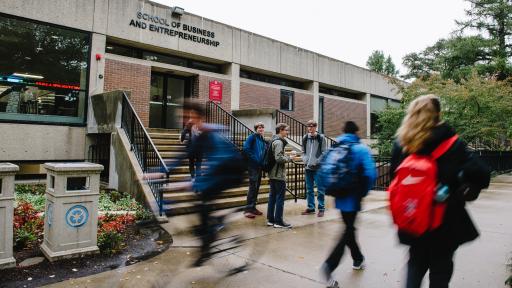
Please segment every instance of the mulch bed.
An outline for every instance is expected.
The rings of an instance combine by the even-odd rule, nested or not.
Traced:
[[[17,267],[0,271],[0,287],[37,287],[70,279],[82,277],[103,272],[121,267],[128,266],[153,257],[167,250],[172,243],[172,237],[156,223],[152,222],[129,225],[124,233],[126,246],[121,252],[113,255],[105,255],[99,254],[93,255],[89,255],[79,258],[61,260],[51,263],[46,259],[42,262],[36,265],[28,267]],[[36,257],[44,257],[38,246],[29,248],[15,253],[17,263],[29,258]]]

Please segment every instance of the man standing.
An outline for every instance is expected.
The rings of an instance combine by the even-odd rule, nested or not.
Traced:
[[[357,125],[351,121],[347,121],[344,126],[344,134],[335,139],[339,143],[349,145],[352,158],[348,166],[351,171],[358,171],[357,176],[358,184],[350,191],[345,191],[342,197],[336,197],[336,207],[341,211],[341,215],[345,226],[344,232],[340,240],[324,263],[321,268],[323,275],[329,283],[329,287],[338,287],[336,281],[332,278],[331,274],[337,267],[344,253],[345,246],[349,247],[353,261],[352,269],[356,270],[363,269],[364,265],[364,257],[360,250],[356,240],[354,224],[358,213],[361,208],[361,199],[367,195],[369,190],[373,187],[377,175],[375,164],[371,155],[370,149],[365,145],[361,143],[357,133],[359,129]]]
[[[285,164],[293,160],[285,154],[285,147],[288,143],[285,139],[288,135],[289,129],[288,125],[284,123],[278,123],[276,126],[276,135],[274,135],[270,144],[272,154],[274,157],[275,162],[272,168],[271,168],[268,176],[270,180],[270,190],[267,213],[267,225],[276,228],[291,228],[292,224],[286,223],[283,219],[283,215],[286,185],[286,168]],[[295,157],[295,151],[292,151],[292,157]]]
[[[308,132],[302,139],[302,145],[303,155],[302,159],[305,165],[305,175],[307,194],[307,209],[302,212],[302,215],[315,214],[315,202],[314,185],[316,182],[318,189],[318,194],[317,198],[318,204],[318,217],[323,217],[325,208],[325,192],[318,185],[317,173],[322,155],[326,149],[326,143],[324,135],[317,133],[317,122],[313,120],[310,120],[306,123]]]
[[[264,132],[264,124],[261,122],[257,122],[254,126],[256,133],[250,135],[244,143],[243,150],[248,159],[249,190],[247,196],[247,205],[244,213],[245,217],[253,219],[257,215],[262,215],[263,213],[256,208],[258,194],[261,182],[263,161],[266,148],[266,142],[263,136]]]

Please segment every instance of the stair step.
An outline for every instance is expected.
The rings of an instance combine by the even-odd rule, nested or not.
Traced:
[[[179,157],[183,155],[185,153],[182,151],[159,151],[159,155],[160,154],[162,158],[170,158]]]
[[[146,130],[150,133],[166,133],[179,134],[181,131],[181,129],[176,129],[178,128],[173,129],[157,128],[146,128]]]
[[[186,146],[182,145],[156,145],[156,147],[159,152],[174,151],[178,151],[185,152],[186,150]]]
[[[173,201],[171,202],[176,203],[188,201],[188,202],[198,200],[196,193],[188,191],[186,192],[168,192],[164,193],[164,199],[168,201]],[[232,198],[246,196],[248,191],[248,186],[242,186],[224,191],[220,194],[218,196],[219,199],[226,198]],[[259,193],[270,193],[270,185],[262,185],[260,188]]]
[[[181,173],[183,174],[172,174],[169,176],[169,180],[172,182],[177,182],[190,181],[191,179],[190,174],[186,173]],[[269,183],[269,179],[267,178],[263,178],[260,185],[268,185]],[[247,187],[248,187],[249,183],[249,180],[247,176],[245,180],[244,178],[244,186]]]
[[[185,214],[197,212],[199,208],[197,200],[193,202],[188,202],[168,204],[164,205],[164,209],[167,216]],[[216,210],[237,207],[245,206],[247,201],[246,196],[239,196],[241,197],[228,198],[224,198],[213,201],[208,205],[212,210]],[[269,193],[263,193],[258,195],[258,203],[268,203]],[[290,193],[286,193],[285,199],[293,199],[293,197]]]
[[[179,140],[180,136],[180,134],[178,133],[149,133],[149,136],[153,139],[170,139]]]
[[[154,138],[156,139],[152,139],[153,143],[158,146],[159,145],[176,145],[185,146],[186,148],[186,144],[182,144],[180,140],[179,142],[179,139],[162,139]]]

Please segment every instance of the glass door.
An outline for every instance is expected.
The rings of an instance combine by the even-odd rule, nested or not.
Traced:
[[[164,112],[164,97],[163,99],[164,91],[164,75],[152,74],[151,77],[150,98],[150,102],[149,127],[154,128],[166,128],[163,126]]]
[[[168,129],[175,128],[183,128],[182,117],[180,111],[185,99],[190,96],[190,84],[191,82],[189,78],[170,75],[153,73],[151,77],[151,86],[150,91],[151,95],[150,106],[150,117],[149,126],[152,128],[164,128]]]

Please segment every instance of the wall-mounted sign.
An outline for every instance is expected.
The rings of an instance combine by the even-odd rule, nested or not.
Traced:
[[[136,12],[136,19],[131,19],[129,26],[130,26],[144,30],[148,30],[152,32],[170,36],[202,44],[209,46],[218,47],[221,43],[215,39],[215,32],[214,32],[187,24],[170,20],[160,17],[141,12]]]
[[[222,89],[223,85],[222,82],[215,80],[209,82],[209,99],[212,101],[220,103],[222,102]]]

